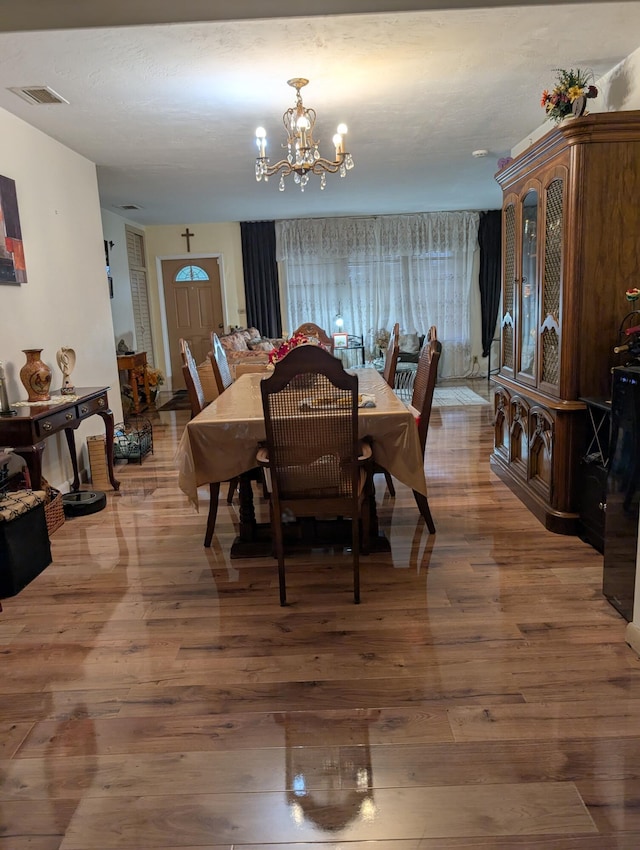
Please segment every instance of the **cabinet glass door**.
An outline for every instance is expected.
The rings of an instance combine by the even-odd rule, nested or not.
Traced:
[[[518,331],[520,355],[520,373],[535,378],[536,372],[536,355],[538,331],[537,249],[538,192],[531,189],[523,198],[522,212],[520,295]]]

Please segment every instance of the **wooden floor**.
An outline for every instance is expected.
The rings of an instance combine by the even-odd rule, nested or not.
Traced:
[[[19,595],[4,602],[0,622],[0,849],[5,850],[277,850],[541,850],[636,850],[640,845],[640,665],[624,640],[625,622],[601,595],[602,557],[582,541],[548,533],[490,471],[491,406],[438,408],[431,418],[426,467],[437,534],[430,537],[409,492],[400,484],[392,501],[380,476],[376,479],[381,524],[392,542],[392,552],[363,558],[361,606],[352,603],[350,554],[321,550],[297,559],[289,570],[289,607],[279,608],[276,564],[271,558],[231,562],[228,554],[237,524],[237,505],[221,504],[213,547],[203,549],[208,489],[203,488],[201,514],[195,513],[177,488],[172,456],[188,414],[182,411],[153,414],[155,454],[141,464],[117,467],[122,487],[101,513],[68,521],[52,538],[54,563]],[[486,395],[486,383],[478,380],[472,388]]]

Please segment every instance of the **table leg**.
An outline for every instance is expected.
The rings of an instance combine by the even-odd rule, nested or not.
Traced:
[[[114,472],[114,457],[113,453],[114,435],[114,418],[111,409],[98,411],[98,415],[103,419],[105,426],[105,443],[109,480],[114,490],[118,491],[120,487],[120,482],[115,479]]]
[[[75,492],[79,490],[80,484],[77,458],[74,433],[74,429],[66,428],[65,433],[71,459],[73,472],[73,481],[70,489]]]
[[[145,362],[143,374],[143,378],[145,393],[146,404],[150,405],[151,401],[147,367]]]
[[[133,404],[133,408],[135,413],[140,413],[140,403],[137,382],[135,375],[135,371],[131,368],[128,372],[128,379],[132,390]]]
[[[239,479],[239,516],[240,522],[239,529],[240,533],[239,536],[242,541],[251,541],[255,540],[256,524],[255,510],[253,498],[253,491],[250,473],[242,473]]]

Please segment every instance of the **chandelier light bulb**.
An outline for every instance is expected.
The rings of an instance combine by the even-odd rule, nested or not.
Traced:
[[[344,135],[348,132],[346,124],[341,123],[333,140],[335,147],[335,159],[329,159],[321,155],[314,134],[316,119],[316,111],[312,108],[304,106],[300,90],[309,83],[305,78],[292,78],[286,82],[296,90],[296,103],[283,114],[282,118],[287,137],[284,146],[287,150],[287,157],[271,165],[266,155],[266,131],[264,127],[257,127],[256,136],[259,153],[256,163],[256,180],[266,180],[270,176],[280,173],[279,188],[283,192],[285,186],[284,178],[293,173],[295,183],[303,190],[308,183],[312,174],[320,176],[320,188],[324,190],[327,173],[345,176],[347,171],[353,167],[353,158],[345,149]]]
[[[256,141],[259,151],[259,157],[264,158],[266,154],[266,130],[261,126],[256,129]]]

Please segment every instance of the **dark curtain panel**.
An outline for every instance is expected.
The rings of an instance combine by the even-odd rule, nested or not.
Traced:
[[[482,341],[483,357],[488,357],[492,340],[494,336],[500,301],[501,283],[501,234],[502,210],[491,210],[480,214],[478,238],[480,250],[480,260],[479,283],[481,302]]]
[[[282,328],[276,257],[276,245],[275,222],[270,221],[260,222],[241,222],[241,234],[244,275],[244,283],[247,314],[246,323],[247,327],[256,327],[264,337],[279,338],[282,333]]]

